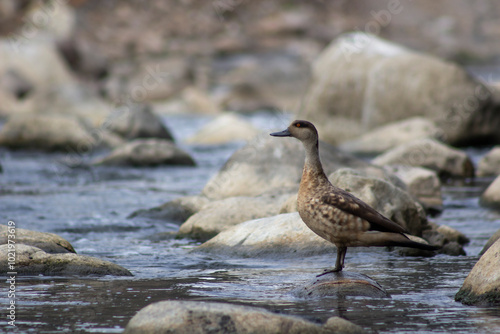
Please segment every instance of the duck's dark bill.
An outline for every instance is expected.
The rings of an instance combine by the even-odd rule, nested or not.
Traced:
[[[291,134],[288,129],[278,132],[275,132],[270,134],[271,136],[282,137],[291,136]]]

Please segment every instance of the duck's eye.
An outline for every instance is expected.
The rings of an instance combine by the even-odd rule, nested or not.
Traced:
[[[301,127],[301,123],[296,123],[296,127]]]

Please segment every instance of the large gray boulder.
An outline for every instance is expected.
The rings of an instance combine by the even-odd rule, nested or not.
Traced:
[[[432,139],[421,139],[401,145],[378,156],[371,162],[377,165],[383,166],[388,165],[400,165],[424,167],[436,171],[440,176],[463,177],[474,177],[474,168],[471,160],[464,151],[458,150]]]
[[[211,200],[239,196],[257,196],[272,191],[280,191],[287,193],[297,191],[301,179],[305,156],[304,148],[298,140],[292,138],[278,139],[265,134],[256,137],[232,155],[217,174],[210,179],[203,189],[202,194]],[[325,172],[330,173],[341,167],[361,167],[368,166],[368,163],[342,152],[327,144],[320,142],[320,154]]]
[[[330,273],[317,277],[303,285],[292,290],[293,295],[300,298],[314,298],[335,297],[340,298],[350,296],[358,296],[378,298],[390,297],[386,290],[378,283],[376,281],[365,275],[353,272],[341,271],[342,272]]]
[[[480,160],[478,164],[477,171],[477,176],[495,176],[500,174],[500,146],[496,146],[484,156]]]
[[[480,203],[482,206],[494,208],[500,208],[500,176],[498,176],[488,187],[481,196],[480,199]]]
[[[332,42],[319,56],[312,66],[312,79],[305,97],[305,107],[298,116],[316,123],[320,132],[325,134],[323,139],[333,144],[357,137],[369,130],[385,124],[416,116],[424,117],[434,121],[442,131],[442,139],[451,145],[469,144],[479,141],[500,141],[500,117],[491,92],[480,82],[472,77],[462,68],[457,65],[432,56],[415,52],[372,35],[360,32],[344,35]]]
[[[180,227],[178,235],[182,237],[188,237],[203,241],[210,239],[219,233],[233,226],[246,221],[259,218],[277,215],[281,207],[289,195],[263,195],[255,197],[232,197],[221,200],[215,201],[205,205],[201,210],[193,215],[184,223]]]
[[[334,254],[336,246],[318,236],[305,225],[297,212],[293,213],[281,214],[276,216],[247,221],[232,227],[220,233],[213,238],[194,249],[195,252],[204,252],[228,255],[228,256],[251,257],[267,256],[272,257],[290,257],[329,253]]]
[[[182,301],[169,300],[151,304],[142,309],[130,320],[125,329],[124,334],[161,333],[257,333],[267,334],[272,333],[278,334],[283,333],[315,333],[319,334],[328,333],[365,333],[362,328],[337,317],[329,318],[325,325],[321,326],[297,317],[273,313],[261,308],[216,302]]]
[[[62,237],[52,233],[34,231],[15,227],[15,239],[13,240],[17,244],[23,244],[39,248],[48,253],[76,253],[76,252],[70,243]],[[8,242],[8,231],[9,227],[6,225],[0,225],[0,245],[7,244]]]
[[[0,146],[3,146],[14,149],[36,149],[48,151],[61,151],[82,153],[86,153],[100,147],[114,147],[122,143],[122,139],[103,129],[99,130],[95,129],[87,122],[83,119],[74,115],[62,113],[21,113],[10,116],[0,131]]]
[[[465,304],[472,305],[500,305],[500,299],[500,242],[498,239],[480,258],[466,278],[461,288],[455,296],[455,300],[459,301]]]
[[[133,276],[128,270],[114,263],[93,257],[71,253],[66,253],[50,254],[37,247],[21,244],[16,244],[15,249],[15,258],[14,271],[19,275],[38,275],[55,276],[78,275],[82,276],[93,275],[103,276],[107,275],[120,276]],[[0,266],[2,275],[12,271],[8,266],[10,252],[9,245],[0,245]]]
[[[195,163],[192,157],[186,152],[182,150],[169,140],[161,139],[135,139],[116,148],[106,156],[95,160],[92,164],[97,165],[130,166],[137,166],[178,165],[194,166]]]
[[[428,138],[434,138],[438,139],[441,133],[434,122],[428,119],[420,117],[413,117],[378,127],[370,131],[363,134],[358,138],[344,142],[339,147],[345,151],[361,154],[380,154],[399,145],[419,139]]]

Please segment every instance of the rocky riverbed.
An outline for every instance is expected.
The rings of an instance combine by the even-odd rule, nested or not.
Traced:
[[[181,300],[226,302],[260,307],[280,314],[291,315],[320,324],[333,316],[340,316],[370,332],[494,332],[500,328],[500,315],[496,307],[466,306],[454,300],[455,295],[479,257],[480,252],[490,236],[500,228],[500,213],[479,206],[478,198],[493,177],[448,182],[443,185],[443,212],[431,220],[459,230],[471,240],[465,247],[466,256],[438,255],[434,257],[406,257],[381,249],[355,249],[348,251],[346,271],[369,275],[392,297],[344,297],[304,298],[294,293],[295,289],[308,283],[334,261],[334,251],[307,255],[261,256],[243,257],[238,255],[192,252],[201,243],[190,238],[176,239],[175,235],[179,228],[178,222],[141,217],[127,218],[132,212],[157,206],[182,196],[197,195],[233,152],[245,143],[239,142],[213,146],[181,145],[196,161],[198,167],[184,166],[154,167],[79,166],[71,168],[63,163],[66,154],[1,150],[0,160],[3,166],[2,183],[1,219],[3,223],[13,220],[18,228],[55,233],[71,242],[78,254],[95,257],[115,263],[129,270],[134,277],[103,276],[17,276],[18,330],[31,332],[121,332],[140,309],[156,301]],[[186,116],[169,117],[168,122],[177,141],[182,143],[210,121],[209,117]],[[262,113],[244,118],[256,127],[267,130],[283,128],[291,115]],[[466,149],[475,165],[489,149]],[[5,306],[8,296],[2,295],[0,299]]]

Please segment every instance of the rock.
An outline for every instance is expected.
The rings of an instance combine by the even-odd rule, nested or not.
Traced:
[[[278,139],[265,135],[256,137],[232,155],[216,175],[209,180],[203,189],[202,194],[212,200],[240,196],[255,196],[275,190],[280,190],[284,193],[291,193],[298,190],[305,158],[304,148],[298,140],[292,139]],[[343,152],[327,144],[320,142],[320,154],[324,169],[328,173],[332,172],[338,168],[348,166],[353,168],[357,167],[368,166],[368,163]]]
[[[22,244],[39,248],[45,252],[53,254],[58,253],[76,253],[76,252],[70,243],[62,237],[52,233],[33,231],[15,227],[15,244]],[[0,225],[0,245],[8,243],[8,225]]]
[[[439,225],[429,221],[428,228],[423,231],[422,235],[430,244],[442,247],[436,251],[440,254],[444,254],[453,256],[457,256],[466,255],[463,245],[467,244],[470,240],[465,235],[457,230],[445,225]],[[405,252],[409,252],[412,250],[408,250]]]
[[[319,56],[312,66],[312,79],[305,97],[305,107],[298,117],[307,119],[318,125],[320,131],[328,135],[322,138],[331,143],[338,143],[355,137],[369,130],[392,122],[417,116],[425,117],[435,122],[442,131],[442,140],[453,145],[494,142],[499,142],[500,115],[497,111],[491,92],[480,82],[472,77],[461,67],[426,54],[421,54],[363,32],[343,35],[331,43]]]
[[[233,197],[211,202],[203,207],[200,211],[191,216],[185,223],[181,225],[178,235],[181,237],[188,237],[203,241],[210,239],[219,233],[235,225],[249,220],[277,215],[284,201],[290,195],[263,195],[256,197]]]
[[[199,130],[195,135],[187,140],[188,143],[201,144],[221,144],[236,141],[248,141],[255,137],[259,132],[250,122],[235,114],[231,113],[219,116]]]
[[[323,326],[323,328],[334,333],[345,334],[363,334],[367,332],[361,327],[349,321],[337,316],[333,316],[335,317],[330,317],[327,321]]]
[[[106,276],[104,275],[123,276],[133,276],[128,270],[116,264],[93,257],[69,253],[49,254],[39,248],[22,244],[16,244],[15,253],[16,251],[15,270],[18,275],[41,275],[52,276],[79,275],[84,276],[91,275]],[[10,270],[7,269],[8,259],[8,245],[0,245],[0,266],[4,274]]]
[[[492,235],[483,248],[479,254],[479,255],[483,255],[499,238],[500,240],[500,229]]]
[[[221,112],[220,108],[216,102],[205,92],[193,86],[191,86],[184,89],[181,95],[183,100],[186,105],[187,109],[191,112],[195,112],[203,114],[209,114],[211,115],[218,114]]]
[[[165,203],[157,207],[149,209],[141,209],[134,212],[128,216],[129,219],[136,218],[143,218],[166,221],[177,223],[183,223],[191,216],[199,211],[210,202],[205,196],[187,196],[185,197],[181,197]]]
[[[461,288],[455,296],[455,300],[456,300],[468,305],[500,305],[500,263],[498,260],[500,257],[500,241],[497,240],[480,258],[466,278]]]
[[[169,140],[161,139],[136,139],[118,147],[106,156],[98,159],[93,162],[94,165],[137,166],[178,165],[194,166],[195,162],[189,154],[179,148]]]
[[[380,154],[395,147],[418,139],[429,138],[439,138],[440,131],[437,127],[434,122],[422,117],[415,117],[381,126],[376,128],[368,132],[363,134],[358,138],[348,141],[342,143],[339,147],[345,151],[361,154]]]
[[[474,168],[470,158],[462,151],[455,149],[431,139],[422,139],[401,145],[375,158],[372,163],[382,166],[387,165],[402,165],[424,167],[436,171],[440,177],[463,177],[468,178],[474,176]]]
[[[485,191],[481,196],[480,199],[480,203],[482,206],[494,208],[500,208],[500,176],[498,176],[488,187]]]
[[[218,302],[185,301],[169,300],[151,304],[142,309],[130,320],[125,329],[124,334],[157,333],[261,333],[315,333],[320,334],[332,333],[332,328],[338,329],[335,333],[363,333],[361,328],[345,320],[340,321],[335,317],[329,319],[326,324],[327,328],[297,317],[273,313],[261,308]]]
[[[222,232],[213,238],[193,250],[197,251],[220,254],[231,256],[248,257],[270,256],[271,257],[293,257],[329,253],[334,254],[335,246],[331,243],[318,236],[307,227],[303,222],[297,212],[252,220],[244,222]]]
[[[126,139],[149,138],[158,138],[173,141],[173,136],[165,126],[160,118],[153,113],[149,105],[131,105],[118,108],[112,113],[108,117],[105,122],[105,126],[111,131]]]
[[[36,149],[48,151],[57,151],[76,152],[79,154],[87,153],[98,147],[113,147],[120,143],[121,139],[103,130],[97,130],[93,128],[86,122],[79,117],[67,114],[39,113],[23,113],[10,116],[0,131],[0,146],[3,146],[14,149]]]
[[[411,195],[404,190],[395,186],[391,183],[379,178],[365,176],[361,173],[355,170],[349,169],[339,169],[328,177],[332,184],[349,192],[361,199],[382,214],[396,223],[406,228],[413,235],[420,236],[425,228],[427,223],[426,215],[421,205],[414,200]]]
[[[336,273],[329,273],[316,278],[307,283],[303,286],[294,289],[292,293],[295,297],[302,298],[316,298],[335,297],[340,298],[350,296],[358,296],[378,298],[385,298],[390,297],[386,290],[381,287],[376,281],[365,275],[353,272],[344,271]]]
[[[493,147],[493,149],[480,159],[477,169],[477,176],[496,176],[500,174],[500,146]]]
[[[435,171],[429,169],[418,167],[389,165],[384,168],[398,177],[406,184],[408,192],[418,200],[427,210],[442,211],[443,203],[441,189],[441,182]]]

